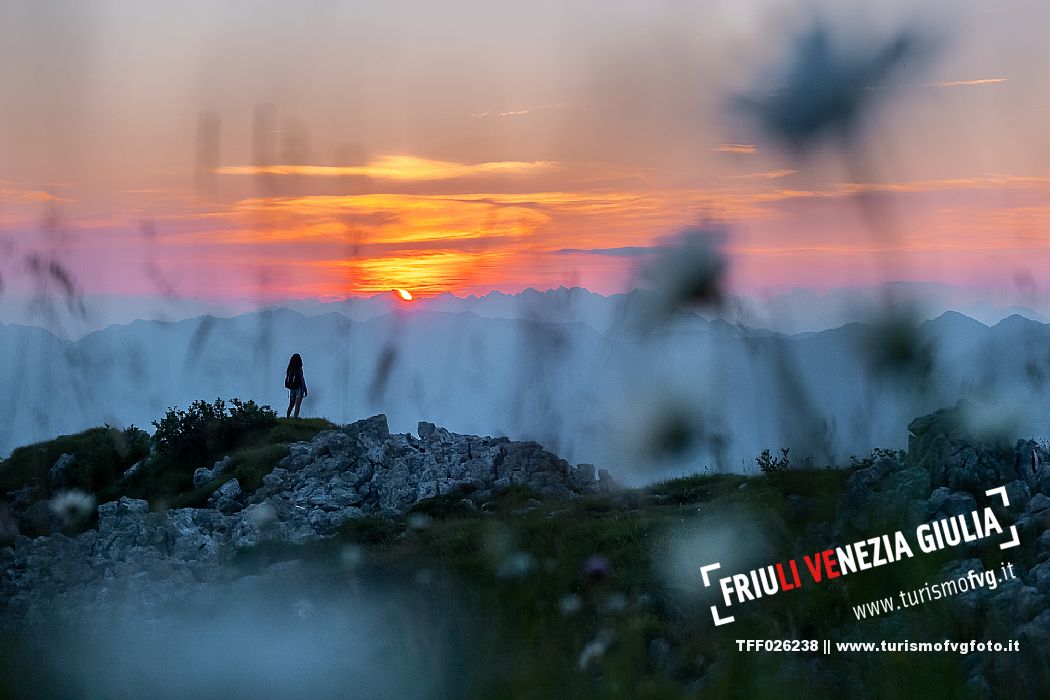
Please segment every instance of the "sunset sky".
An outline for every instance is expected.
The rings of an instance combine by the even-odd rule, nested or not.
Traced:
[[[606,294],[628,289],[638,265],[680,230],[714,221],[726,225],[731,287],[744,294],[871,285],[882,280],[914,280],[1000,290],[1033,289],[1050,262],[1050,92],[1049,3],[1037,1],[911,3],[792,3],[769,0],[548,2],[317,2],[0,2],[0,282],[8,295],[33,290],[32,266],[54,260],[86,294],[231,298],[341,297],[404,288],[421,295],[580,285]],[[789,59],[793,41],[814,22],[815,7],[848,53],[910,25],[936,36],[936,55],[902,67],[850,148],[830,146],[801,158],[782,150],[731,104]]]

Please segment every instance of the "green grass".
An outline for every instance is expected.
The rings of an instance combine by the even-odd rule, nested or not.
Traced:
[[[279,418],[276,425],[266,434],[263,442],[276,443],[288,443],[311,440],[319,432],[338,428],[339,426],[324,418]]]
[[[48,441],[20,447],[14,450],[9,458],[0,463],[0,492],[18,488],[34,480],[39,484],[43,496],[48,494],[48,472],[63,453],[76,456],[76,463],[69,477],[69,487],[92,491],[101,489],[121,477],[123,471],[146,455],[147,437],[144,432],[131,428],[122,431],[108,426],[94,428],[75,434],[62,436]]]
[[[236,478],[246,493],[255,491],[280,460],[287,456],[289,443],[311,440],[318,432],[339,427],[329,421],[319,418],[273,419],[266,425],[258,425],[237,431],[236,420],[228,420],[225,425],[206,425],[198,441],[186,441],[176,450],[158,452],[148,457],[149,434],[135,428],[120,430],[106,426],[56,438],[52,440],[17,448],[8,459],[0,462],[0,494],[35,482],[38,486],[33,497],[38,501],[50,498],[55,490],[49,482],[49,471],[62,454],[73,454],[77,460],[67,476],[66,488],[77,488],[94,494],[96,502],[103,503],[125,496],[148,500],[154,510],[187,507],[205,507],[211,494],[229,479]],[[199,487],[193,487],[192,473],[199,467],[211,467],[226,455],[233,463],[221,476]],[[97,516],[93,515],[74,526],[66,527],[66,535],[96,526]],[[124,478],[124,471],[140,460],[142,464],[135,476]],[[48,525],[39,531],[26,531],[34,535],[48,534]],[[0,511],[6,505],[0,496]]]
[[[95,428],[16,449],[9,458],[0,462],[0,493],[16,489],[34,481],[40,486],[35,498],[42,499],[52,496],[48,478],[49,470],[63,453],[76,456],[75,466],[70,474],[68,487],[95,493],[97,502],[104,502],[125,496],[148,499],[155,508],[203,506],[212,492],[228,479],[237,478],[245,491],[253,491],[262,485],[262,480],[288,452],[288,443],[311,440],[319,431],[337,428],[335,424],[320,418],[276,419],[272,426],[250,430],[238,436],[232,448],[206,444],[204,449],[183,454],[157,454],[146,459],[148,434],[136,429],[120,430],[109,427]],[[192,486],[192,472],[199,467],[209,467],[227,455],[233,460],[233,467],[217,480],[198,488]],[[134,464],[146,460],[137,475],[129,479],[123,479],[124,471]]]

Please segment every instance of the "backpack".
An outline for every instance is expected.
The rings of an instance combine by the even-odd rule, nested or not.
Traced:
[[[299,388],[299,375],[295,370],[289,369],[286,373],[284,384],[286,389],[295,390]]]

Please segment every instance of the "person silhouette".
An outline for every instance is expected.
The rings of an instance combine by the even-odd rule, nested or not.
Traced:
[[[296,353],[291,356],[286,372],[285,381],[285,386],[290,392],[290,401],[286,413],[286,418],[291,417],[294,408],[294,415],[298,419],[302,400],[307,396],[308,392],[303,372],[303,363],[300,354]]]

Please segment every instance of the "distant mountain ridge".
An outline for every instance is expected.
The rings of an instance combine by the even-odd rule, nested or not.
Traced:
[[[988,409],[988,420],[1011,421],[1018,433],[1043,437],[1050,390],[1050,326],[1014,315],[990,327],[953,311],[919,325],[915,341],[929,356],[929,374],[920,382],[882,377],[871,368],[872,324],[854,323],[818,333],[786,335],[684,313],[661,335],[639,333],[623,322],[600,331],[567,311],[558,321],[486,317],[474,312],[426,311],[420,306],[404,306],[359,322],[333,311],[311,316],[289,309],[266,309],[228,318],[206,316],[173,322],[141,321],[107,327],[71,342],[35,327],[0,326],[0,379],[4,401],[15,410],[0,412],[0,455],[20,445],[105,423],[146,427],[169,406],[188,406],[193,400],[238,397],[270,404],[283,414],[287,399],[281,380],[290,353],[302,353],[310,392],[303,412],[344,423],[383,411],[396,431],[408,432],[420,421],[433,421],[458,432],[536,441],[573,462],[592,462],[636,481],[704,468],[750,471],[760,450],[791,447],[796,458],[844,462],[875,447],[900,447],[909,418],[970,398]],[[666,450],[665,433],[683,438]]]
[[[1002,302],[979,298],[973,290],[934,284],[899,282],[877,289],[842,289],[823,292],[795,289],[764,297],[741,295],[729,297],[723,309],[700,312],[706,320],[721,319],[732,325],[742,325],[790,335],[823,331],[877,316],[886,297],[909,301],[910,308],[921,319],[933,319],[952,309],[990,326],[1015,313],[1043,323],[1050,321],[1050,308],[1042,311],[1012,302],[1010,297],[998,297]],[[335,312],[360,322],[405,308],[405,304],[390,292],[364,297],[352,297],[340,300],[295,299],[272,302],[248,299],[216,301],[154,297],[129,297],[83,296],[83,315],[61,299],[19,299],[9,294],[0,297],[0,323],[43,326],[61,338],[76,339],[103,328],[138,320],[179,321],[206,315],[225,318],[263,309],[288,308],[309,316]],[[579,320],[604,333],[621,320],[623,309],[644,300],[648,293],[644,288],[606,296],[580,287],[563,287],[541,291],[530,287],[513,295],[495,290],[482,295],[457,296],[448,292],[415,300],[410,306],[418,310],[474,313],[483,317],[561,321]]]

